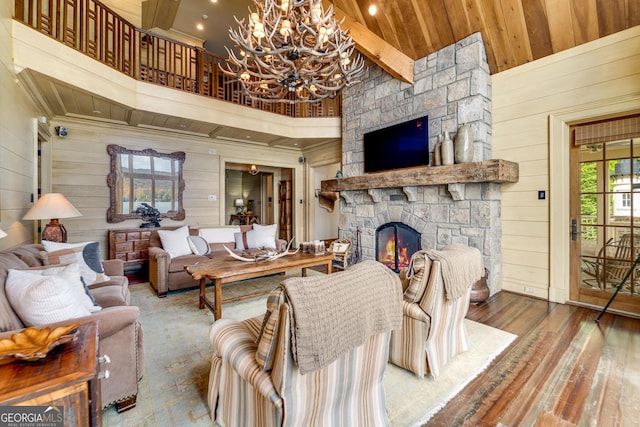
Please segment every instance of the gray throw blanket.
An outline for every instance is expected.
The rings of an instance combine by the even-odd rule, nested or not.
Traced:
[[[444,248],[440,251],[434,250],[428,250],[427,253],[432,260],[440,261],[446,296],[447,300],[455,300],[464,294],[468,288],[472,286],[476,281],[482,278],[484,271],[482,256],[478,249],[458,244],[453,244]]]
[[[402,287],[397,275],[380,263],[373,261],[364,261],[344,271],[325,276],[301,277],[290,278],[281,283],[291,308],[290,313],[292,334],[291,339],[293,357],[302,374],[319,370],[336,360],[343,354],[364,343],[370,336],[400,328],[402,321]]]

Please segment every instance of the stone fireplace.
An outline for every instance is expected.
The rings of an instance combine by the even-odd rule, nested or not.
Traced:
[[[474,135],[474,162],[491,160],[491,91],[489,71],[481,35],[477,33],[415,62],[415,81],[413,85],[396,80],[370,61],[361,84],[350,86],[343,95],[343,119],[342,170],[345,177],[366,177],[364,173],[363,138],[364,133],[426,115],[429,123],[429,145],[432,156],[438,135],[448,130],[452,138],[463,123],[471,124]],[[423,179],[420,185],[403,185],[387,188],[340,190],[340,235],[355,240],[359,236],[362,259],[379,259],[381,248],[379,229],[386,229],[386,223],[409,228],[419,236],[418,249],[440,249],[448,244],[459,243],[478,248],[482,253],[485,266],[489,271],[489,286],[492,294],[498,291],[501,283],[501,230],[500,213],[501,193],[500,184],[493,182],[477,182],[461,184],[425,184]],[[388,256],[386,247],[382,256]]]

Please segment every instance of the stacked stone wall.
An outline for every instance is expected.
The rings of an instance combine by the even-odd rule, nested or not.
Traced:
[[[415,62],[415,84],[402,83],[371,62],[367,62],[367,70],[359,83],[348,88],[343,95],[343,116],[342,169],[345,177],[364,175],[363,135],[368,132],[427,115],[429,126],[429,146],[431,160],[438,135],[448,132],[453,140],[459,127],[466,123],[472,126],[474,137],[474,161],[491,160],[491,91],[490,76],[481,34],[477,33]],[[490,273],[488,283],[493,294],[499,290],[501,282],[501,258],[500,185],[491,183],[457,185],[457,192],[454,198],[446,185],[417,186],[410,201],[402,188],[378,189],[371,191],[347,191],[340,194],[340,236],[356,240],[359,234],[362,259],[375,259],[375,231],[380,225],[393,221],[405,223],[421,233],[422,248],[441,248],[455,242],[479,248],[483,254],[484,262]]]

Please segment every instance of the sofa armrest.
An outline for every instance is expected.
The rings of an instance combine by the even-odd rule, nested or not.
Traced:
[[[214,358],[218,357],[230,363],[237,374],[241,376],[244,381],[254,387],[260,394],[274,403],[280,400],[280,396],[276,391],[270,375],[271,374],[262,370],[256,359],[257,344],[255,342],[255,336],[250,333],[241,323],[231,319],[219,319],[214,322],[210,331],[210,340],[213,348]]]
[[[101,340],[111,336],[131,325],[135,324],[139,318],[139,309],[135,306],[119,306],[115,307],[110,307],[94,313],[90,316],[91,320],[98,320],[98,326],[99,336]]]
[[[167,295],[168,289],[168,285],[169,265],[171,260],[169,253],[162,248],[158,247],[148,247],[149,263],[149,282],[156,291],[159,297],[163,297]]]
[[[118,307],[110,307],[94,313],[90,315],[42,325],[36,327],[49,327],[52,329],[59,326],[69,325],[74,323],[85,324],[98,321],[98,326],[99,338],[102,339],[108,337],[137,322],[139,317],[139,309],[135,306],[120,306]],[[20,330],[14,330],[0,333],[0,338],[8,337]]]
[[[124,261],[120,259],[111,259],[107,260],[102,260],[102,264],[104,271],[107,276],[124,276]]]

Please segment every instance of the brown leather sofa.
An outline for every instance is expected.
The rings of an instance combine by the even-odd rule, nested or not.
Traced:
[[[234,241],[209,243],[211,252],[207,256],[191,254],[179,256],[172,259],[167,251],[164,250],[157,229],[151,230],[148,252],[149,266],[149,282],[159,297],[165,297],[169,291],[173,291],[182,289],[198,287],[199,282],[193,279],[189,273],[185,270],[185,266],[216,257],[225,257],[229,256],[224,247],[235,250],[236,246]],[[281,239],[275,239],[276,247],[280,252],[286,248],[287,242]],[[193,228],[189,228],[189,234],[193,236],[199,235],[199,229]],[[241,231],[246,231],[251,229],[252,225],[246,226],[239,226]],[[168,230],[180,228],[178,227],[162,228]],[[251,254],[253,250],[248,250],[247,253]],[[222,227],[208,227],[211,228],[224,228]]]
[[[124,276],[122,260],[108,260],[102,262],[105,272],[110,277],[109,281],[89,285],[90,292],[97,304],[101,306],[102,310],[83,317],[45,325],[53,327],[77,322],[81,324],[97,321],[99,338],[99,353],[101,357],[108,356],[110,362],[99,365],[103,375],[108,370],[110,376],[98,380],[103,408],[116,404],[119,412],[135,407],[138,390],[138,383],[144,372],[143,334],[140,322],[138,308],[130,305],[130,295],[128,287],[128,279]],[[25,327],[7,299],[5,285],[9,269],[22,269],[44,265],[41,253],[45,248],[39,244],[28,244],[0,252],[0,338],[8,337]]]

